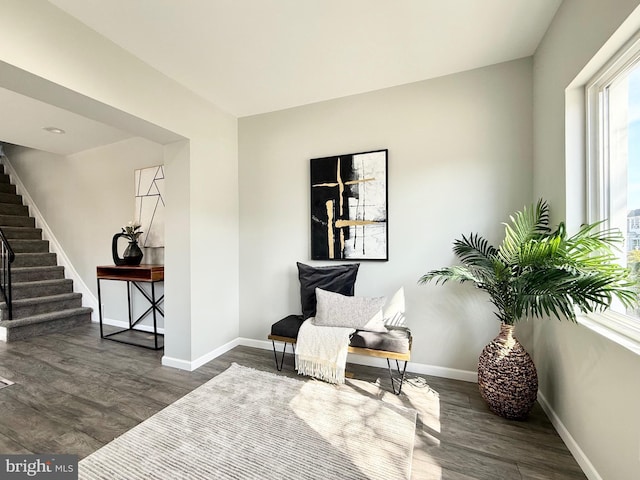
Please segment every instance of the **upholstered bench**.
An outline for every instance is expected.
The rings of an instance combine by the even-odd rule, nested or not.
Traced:
[[[375,332],[358,330],[352,335],[348,351],[350,353],[375,357],[386,358],[393,391],[398,396],[401,392],[407,365],[410,360],[412,341],[411,331],[407,327],[395,326],[387,326],[388,332]],[[272,341],[275,363],[278,371],[282,370],[287,344],[291,344],[294,353],[299,330],[304,320],[302,315],[290,315],[273,324],[268,339]],[[275,341],[284,343],[280,360],[279,361]],[[395,360],[397,373],[395,376],[391,366],[391,360]],[[404,365],[400,368],[400,361],[404,361]]]

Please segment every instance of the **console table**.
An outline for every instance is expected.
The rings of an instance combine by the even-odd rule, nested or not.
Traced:
[[[155,284],[164,280],[164,265],[117,266],[97,266],[97,275],[100,331],[101,338],[108,339],[119,342],[157,350],[164,348],[164,335],[157,332],[157,312],[164,316],[164,312],[161,307],[161,303],[165,300],[163,295],[156,299]],[[105,335],[103,331],[103,317],[101,295],[101,280],[127,281],[128,314],[129,326],[114,332]],[[133,288],[137,289],[151,305],[147,310],[134,320],[131,300]],[[153,317],[153,333],[135,327],[151,313]],[[144,338],[140,339],[138,331],[152,337],[153,341],[151,346],[148,337],[145,345]],[[151,292],[150,296],[141,286],[142,282],[150,284]]]

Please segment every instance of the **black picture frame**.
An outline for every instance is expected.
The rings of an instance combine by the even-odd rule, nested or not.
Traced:
[[[388,149],[370,151],[310,159],[311,233],[311,259],[316,260],[365,260],[388,261]]]

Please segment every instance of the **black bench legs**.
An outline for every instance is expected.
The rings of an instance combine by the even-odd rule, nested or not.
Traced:
[[[400,395],[404,381],[406,369],[408,362],[409,361],[405,361],[401,370],[400,366],[400,362],[397,360],[395,360],[397,374],[394,374],[391,364],[390,359],[386,358],[387,363],[391,382],[393,393],[396,395]],[[396,382],[398,386],[396,389]]]
[[[275,343],[275,339],[272,338],[272,343],[275,363],[277,371],[282,371],[287,346],[289,342],[283,341],[283,348],[280,360],[278,360],[278,356]],[[295,354],[295,343],[291,343],[293,354]]]

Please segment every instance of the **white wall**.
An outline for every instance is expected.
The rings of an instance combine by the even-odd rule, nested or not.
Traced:
[[[355,294],[373,296],[390,295],[401,286],[405,287],[408,323],[414,334],[413,362],[475,372],[479,353],[485,344],[498,333],[499,325],[485,296],[466,286],[417,286],[417,280],[425,271],[453,263],[452,241],[463,233],[482,232],[495,242],[502,238],[501,220],[531,201],[532,147],[532,82],[531,59],[524,59],[441,78],[239,120],[241,296],[240,316],[241,336],[264,340],[272,323],[290,313],[300,313],[296,261],[310,263],[309,230],[309,158],[389,148],[389,262],[361,262]]]
[[[536,322],[534,355],[540,378],[540,392],[560,423],[560,428],[590,479],[636,479],[640,470],[640,410],[637,405],[640,394],[640,357],[580,325],[554,321]],[[534,57],[534,193],[550,199],[555,219],[566,218],[573,226],[585,221],[584,177],[583,162],[573,163],[573,156],[580,155],[583,127],[575,125],[575,111],[565,116],[565,90],[639,3],[635,0],[565,0]],[[568,91],[569,95],[582,95],[579,91]]]
[[[0,46],[0,85],[149,138],[163,138],[172,144],[163,146],[167,176],[166,247],[165,252],[166,296],[165,307],[167,332],[164,362],[190,369],[192,362],[238,337],[238,237],[237,120],[150,67],[47,2],[36,0],[4,0],[2,7],[3,25]]]
[[[163,145],[138,137],[67,156],[58,155],[24,147],[6,146],[5,151],[18,176],[77,272],[97,300],[96,266],[113,264],[111,252],[111,237],[120,231],[121,226],[134,218],[135,208],[133,171],[137,169],[163,164],[164,160]],[[125,283],[102,281],[103,314],[105,318],[126,321],[128,317]],[[163,263],[164,248],[144,249],[143,263]],[[149,305],[137,295],[133,304],[136,312]],[[121,256],[126,242],[122,241],[119,250]],[[142,323],[152,325],[150,317]]]

